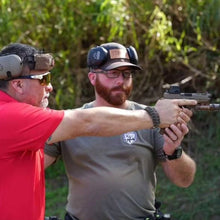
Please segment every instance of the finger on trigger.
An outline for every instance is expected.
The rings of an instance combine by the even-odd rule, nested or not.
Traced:
[[[177,99],[175,100],[176,104],[178,104],[180,106],[195,105],[197,104],[197,101],[196,100],[182,99]]]

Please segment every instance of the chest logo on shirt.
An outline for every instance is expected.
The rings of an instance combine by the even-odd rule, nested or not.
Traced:
[[[137,139],[137,133],[135,132],[130,132],[123,134],[123,141],[126,143],[130,144],[130,145],[134,143]]]

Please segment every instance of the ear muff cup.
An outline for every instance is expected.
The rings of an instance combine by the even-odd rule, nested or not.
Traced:
[[[19,76],[22,70],[23,64],[21,59],[18,55],[12,54],[8,54],[10,55],[4,55],[0,56],[0,79],[4,79],[2,80],[8,79],[10,78]]]
[[[92,48],[89,52],[87,58],[87,63],[88,67],[96,68],[100,66],[106,62],[108,58],[108,50],[103,47],[99,46]]]
[[[134,47],[130,46],[131,47],[127,48],[127,51],[129,56],[130,62],[136,65],[138,64],[138,56],[136,51]]]

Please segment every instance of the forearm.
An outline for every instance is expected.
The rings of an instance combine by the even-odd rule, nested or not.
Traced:
[[[162,162],[162,165],[165,173],[170,180],[172,182],[176,185],[180,187],[187,187],[191,185],[194,179],[195,174],[196,170],[196,165],[194,161],[188,155],[183,152],[182,156],[179,158],[175,160],[170,160],[172,161],[167,160],[166,162]]]
[[[83,134],[86,130],[86,135],[93,136],[110,136],[119,134],[133,130],[138,130],[142,129],[151,128],[153,127],[153,124],[151,118],[146,111],[142,110],[139,110],[131,111],[115,108],[98,107],[98,108],[89,109],[90,113],[91,114],[85,114],[87,113],[83,111],[79,114],[83,113],[83,119],[82,117],[83,122],[85,125],[83,129],[81,131]]]

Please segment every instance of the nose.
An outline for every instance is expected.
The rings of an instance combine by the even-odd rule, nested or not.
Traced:
[[[48,84],[48,86],[47,84],[45,88],[47,92],[52,92],[53,91],[53,87],[51,83]]]
[[[124,83],[124,79],[125,79],[122,73],[120,73],[120,74],[116,79],[116,84],[119,85],[123,84]]]

